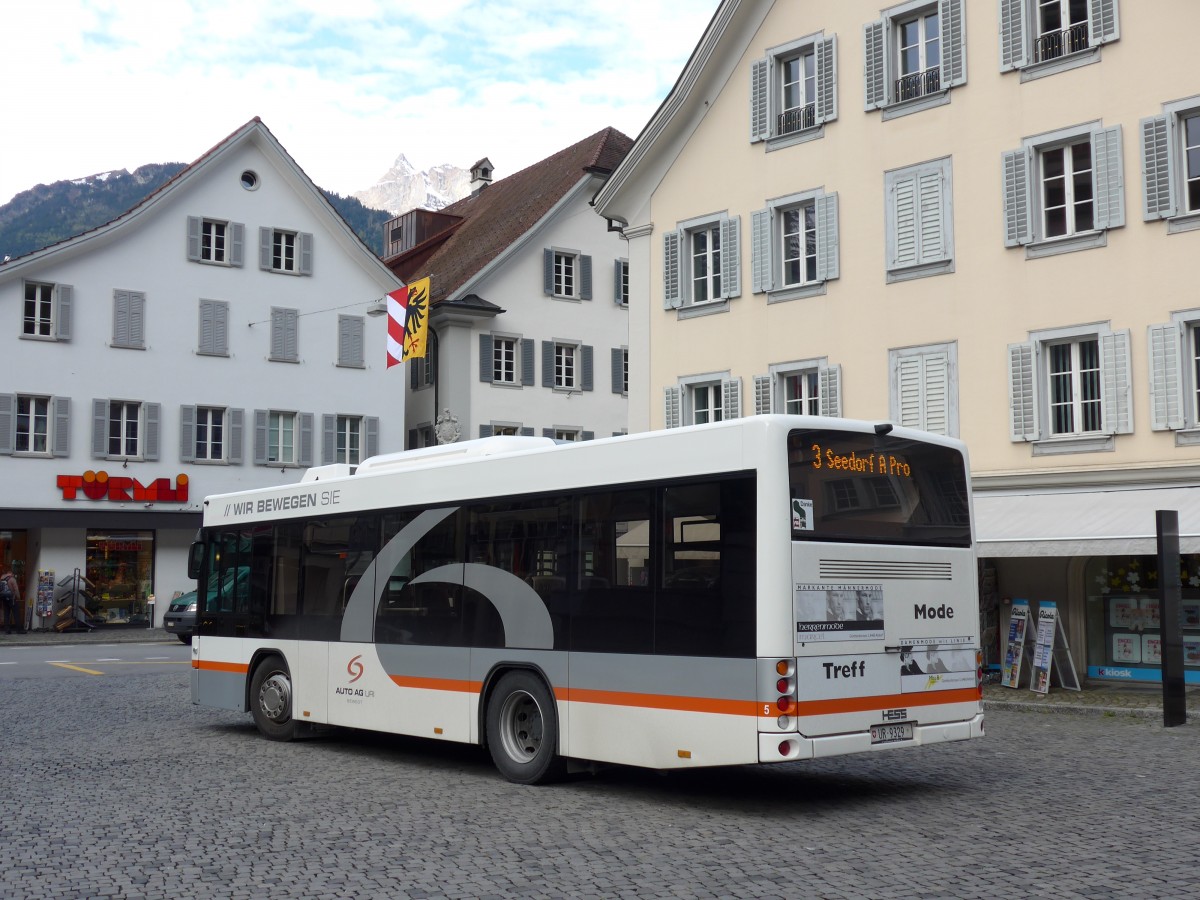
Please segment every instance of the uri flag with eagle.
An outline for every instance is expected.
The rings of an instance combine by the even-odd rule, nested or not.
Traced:
[[[426,357],[428,326],[430,279],[426,277],[388,294],[387,304],[388,320],[387,347],[387,368],[409,359]]]

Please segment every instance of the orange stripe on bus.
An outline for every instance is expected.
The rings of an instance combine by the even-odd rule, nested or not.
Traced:
[[[963,688],[959,689],[895,695],[872,696],[824,700],[802,701],[797,703],[795,713],[798,717],[849,713],[906,707],[917,707],[965,702],[978,702],[980,698],[979,688]]]
[[[390,679],[399,687],[473,693],[478,693],[482,688],[482,682],[478,682],[466,680],[390,675]]]
[[[556,689],[556,696],[563,701],[658,709],[746,716],[759,716],[760,704],[755,701],[647,694],[575,688],[577,689]]]
[[[193,661],[193,667],[202,670],[233,673],[246,675],[248,671],[248,664],[200,660]]]

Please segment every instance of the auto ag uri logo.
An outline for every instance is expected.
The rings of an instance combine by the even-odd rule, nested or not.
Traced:
[[[349,683],[353,683],[360,679],[364,672],[364,667],[361,661],[361,654],[351,659],[348,663],[346,668],[348,674],[352,676]]]

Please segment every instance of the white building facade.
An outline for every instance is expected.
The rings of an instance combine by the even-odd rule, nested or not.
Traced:
[[[186,573],[186,556],[208,495],[298,480],[308,466],[358,460],[402,447],[403,391],[384,391],[385,320],[367,318],[367,308],[401,284],[358,238],[257,118],[239,129],[136,207],[109,224],[0,266],[0,306],[10,318],[2,352],[7,365],[0,390],[0,468],[6,488],[0,519],[0,548],[22,584],[28,628],[158,625],[171,596],[195,588]]]

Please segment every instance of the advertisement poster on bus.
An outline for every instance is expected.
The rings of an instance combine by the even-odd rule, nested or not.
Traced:
[[[968,648],[946,648],[933,643],[925,646],[902,647],[900,655],[901,675],[901,689],[903,693],[932,691],[975,686],[977,677],[975,650]]]
[[[1056,603],[1051,601],[1043,601],[1039,603],[1037,633],[1033,657],[1033,667],[1030,690],[1037,693],[1047,694],[1049,690],[1058,615]]]
[[[881,640],[884,636],[884,612],[882,585],[835,585],[795,584],[794,607],[797,641],[804,642],[858,640]]]
[[[1018,599],[1013,601],[1010,613],[1009,628],[1002,673],[1002,687],[1018,688],[1024,656],[1024,649],[1030,612],[1027,600]]]

